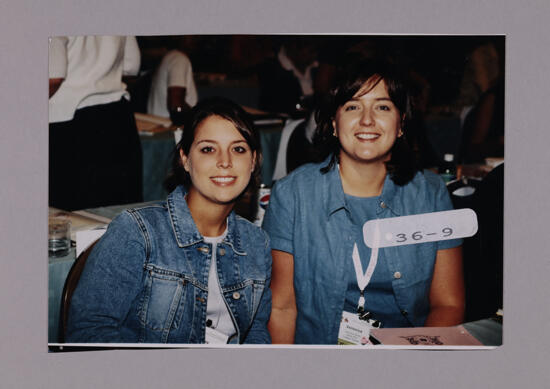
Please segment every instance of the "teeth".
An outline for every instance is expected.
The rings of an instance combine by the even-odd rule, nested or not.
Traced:
[[[233,177],[216,177],[212,178],[213,181],[221,183],[227,183],[235,180],[235,178]]]
[[[377,138],[380,136],[377,134],[370,134],[364,133],[360,133],[355,135],[360,139],[363,139],[368,140]]]

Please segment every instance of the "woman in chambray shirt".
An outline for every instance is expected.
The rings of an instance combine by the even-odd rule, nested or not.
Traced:
[[[190,113],[181,141],[177,144],[172,173],[167,181],[172,191],[165,202],[125,211],[111,222],[107,231],[94,248],[87,262],[71,301],[66,340],[71,343],[89,342],[204,343],[271,343],[267,325],[271,309],[270,277],[271,263],[269,241],[265,232],[234,213],[233,208],[240,195],[257,185],[261,155],[258,137],[244,111],[237,105],[225,99],[213,98],[197,104]]]
[[[274,343],[336,344],[344,311],[357,313],[361,294],[352,256],[356,244],[363,272],[368,267],[371,250],[363,243],[362,226],[368,220],[442,211],[453,208],[444,183],[435,173],[418,170],[413,153],[406,140],[409,99],[405,84],[397,71],[389,64],[371,61],[350,66],[330,94],[328,104],[317,113],[317,141],[324,159],[322,163],[304,165],[274,185],[263,225],[271,240],[273,263],[272,293],[273,305],[269,328]],[[376,266],[364,291],[364,312],[370,312],[371,323],[382,327],[447,326],[462,323],[464,308],[461,239],[379,248]]]

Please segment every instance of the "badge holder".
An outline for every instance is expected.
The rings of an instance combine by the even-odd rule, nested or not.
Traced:
[[[357,345],[378,344],[379,342],[369,334],[372,328],[380,328],[382,324],[379,320],[374,319],[372,313],[364,310],[364,289],[361,292],[360,302],[358,306],[357,313],[343,311],[338,337],[337,345]]]
[[[369,264],[365,273],[363,273],[358,250],[356,243],[353,249],[352,257],[360,292],[360,296],[356,313],[343,311],[338,336],[338,345],[365,345],[378,343],[370,335],[371,328],[377,328],[381,327],[381,322],[373,318],[371,312],[365,310],[365,300],[364,293],[377,264],[378,250],[376,247],[372,249]]]

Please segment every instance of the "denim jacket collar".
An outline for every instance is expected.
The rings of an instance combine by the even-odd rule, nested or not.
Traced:
[[[202,242],[204,239],[198,230],[189,210],[185,197],[186,189],[181,185],[168,196],[166,201],[172,227],[175,237],[179,247],[187,247]],[[231,246],[236,253],[242,255],[247,255],[243,248],[240,236],[236,228],[236,217],[233,210],[228,217],[228,232],[223,242]]]
[[[327,188],[327,195],[326,199],[327,203],[327,218],[335,212],[343,208],[349,211],[346,203],[340,175],[338,165],[335,165],[330,171],[325,174],[325,188]],[[380,201],[377,211],[377,216],[384,212],[384,208],[388,208],[397,216],[401,215],[402,211],[396,198],[398,190],[397,186],[390,177],[387,173],[384,183],[382,192],[379,197]],[[331,156],[329,156],[322,164],[321,166],[325,166],[329,163]]]

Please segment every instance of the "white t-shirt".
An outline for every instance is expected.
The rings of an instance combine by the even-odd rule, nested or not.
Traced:
[[[75,111],[80,108],[118,101],[123,96],[129,100],[129,95],[122,80],[122,75],[137,75],[140,65],[140,52],[135,36],[62,36],[50,38],[49,43],[49,78],[63,78],[64,80],[58,90],[49,100],[49,123],[67,121],[73,119]]]
[[[223,299],[217,271],[217,244],[221,243],[227,234],[227,228],[223,235],[216,237],[204,237],[204,242],[212,244],[212,254],[211,263],[209,271],[207,307],[206,316],[206,320],[209,324],[209,329],[220,333],[229,338],[237,332],[229,311]],[[216,343],[221,343],[214,337],[209,338],[207,331],[206,342],[211,344]]]
[[[163,58],[153,77],[147,105],[147,113],[164,117],[169,117],[169,113],[167,105],[167,91],[168,87],[186,87],[186,95],[185,100],[188,105],[192,107],[196,104],[198,99],[197,92],[193,77],[193,72],[191,63],[188,57],[182,52],[178,50],[170,50]]]

